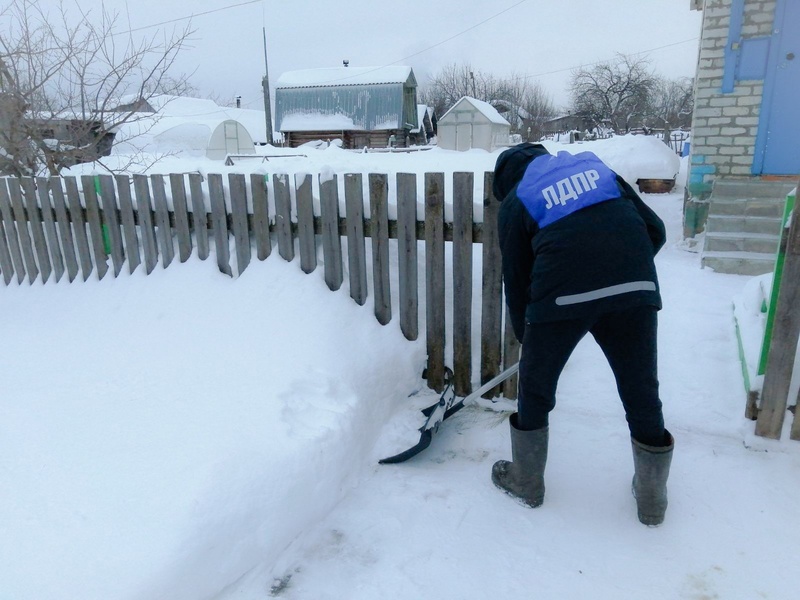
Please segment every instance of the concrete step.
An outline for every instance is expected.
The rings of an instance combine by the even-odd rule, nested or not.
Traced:
[[[704,244],[704,251],[725,252],[751,252],[776,255],[780,240],[780,236],[771,234],[753,233],[750,234],[738,232],[710,232],[706,234]]]
[[[765,274],[774,270],[775,262],[775,254],[747,252],[724,252],[704,251],[701,256],[701,266],[713,269],[715,272],[753,276]]]
[[[779,235],[781,228],[781,218],[774,217],[754,216],[714,215],[709,215],[706,225],[706,233],[728,232]]]
[[[774,199],[724,200],[718,200],[712,197],[709,206],[709,215],[746,216],[756,216],[776,218],[782,218],[785,206],[785,198],[778,200]]]
[[[712,198],[745,199],[757,199],[772,198],[784,200],[790,191],[797,185],[797,180],[790,178],[783,180],[762,180],[749,178],[747,179],[717,179],[714,183],[712,191]]]

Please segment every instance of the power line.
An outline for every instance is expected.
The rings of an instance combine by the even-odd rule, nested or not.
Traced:
[[[116,35],[122,35],[160,26],[190,19],[197,17],[228,10],[234,8],[262,2],[262,0],[249,0],[224,7],[209,10],[160,22],[131,29],[127,31],[121,32]]]
[[[514,81],[538,77],[570,71],[583,66],[590,67],[606,62],[607,59],[603,60],[599,60],[591,63],[578,65],[546,72],[534,74],[527,74],[512,78]],[[675,46],[698,41],[699,37],[694,37],[692,38],[641,51],[630,54],[629,56],[636,56]]]
[[[325,81],[320,83],[330,83],[342,81],[379,70],[388,66],[391,66],[417,56],[442,45],[475,29],[513,9],[529,1],[527,0],[522,0],[498,12],[475,24],[443,40],[412,54],[396,60],[376,68],[361,72],[356,75]]]

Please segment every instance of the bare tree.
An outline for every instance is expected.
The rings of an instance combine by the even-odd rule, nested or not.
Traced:
[[[451,108],[461,97],[468,96],[487,102],[500,112],[510,123],[512,133],[520,133],[524,139],[539,140],[542,122],[555,114],[553,102],[541,86],[537,83],[531,83],[524,77],[501,78],[472,68],[469,64],[453,64],[445,67],[428,81],[419,91],[419,101],[433,107],[436,114],[441,115]]]
[[[120,27],[118,14],[107,11],[103,5],[97,13],[85,10],[76,1],[70,4],[63,2],[52,12],[45,10],[37,0],[10,0],[0,15],[6,25],[0,35],[0,142],[0,171],[20,175],[32,175],[46,169],[52,174],[76,163],[91,160],[108,153],[114,132],[122,125],[139,118],[141,109],[154,95],[179,92],[187,87],[187,76],[172,76],[171,70],[191,31],[188,27],[171,33],[157,32],[145,38],[137,39]]]
[[[618,133],[627,133],[646,114],[656,79],[651,70],[647,59],[623,55],[618,55],[615,59],[599,63],[591,67],[578,69],[571,75],[570,90],[573,112],[592,122],[595,126],[600,127],[607,123]]]
[[[648,117],[652,119],[653,125],[666,129],[681,127],[690,127],[694,103],[693,82],[691,78],[682,78],[671,80],[658,77],[655,81],[651,95],[651,99],[648,111]]]

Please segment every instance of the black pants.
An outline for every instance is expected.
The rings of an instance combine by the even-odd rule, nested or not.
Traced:
[[[661,402],[658,393],[657,360],[657,310],[649,305],[622,311],[602,314],[590,318],[549,322],[526,323],[519,374],[518,425],[522,430],[533,430],[548,426],[549,412],[555,407],[555,395],[559,377],[569,357],[578,343],[587,333],[591,333],[604,353],[614,374],[631,435],[642,443],[655,446],[664,446],[664,425]]]

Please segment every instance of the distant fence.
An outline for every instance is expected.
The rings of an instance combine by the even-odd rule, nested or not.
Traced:
[[[283,260],[292,261],[299,254],[299,266],[306,274],[316,270],[318,244],[323,250],[325,282],[332,291],[343,285],[344,261],[348,264],[350,296],[361,306],[368,298],[366,238],[371,238],[372,291],[375,317],[383,325],[393,320],[389,271],[396,269],[399,288],[398,315],[403,336],[412,341],[419,338],[418,242],[424,242],[427,375],[429,387],[441,391],[445,384],[446,316],[445,243],[452,243],[453,303],[452,343],[454,387],[460,397],[471,393],[473,335],[480,335],[480,381],[485,382],[519,359],[519,345],[504,314],[501,279],[501,262],[496,227],[498,205],[491,193],[492,173],[483,174],[484,225],[473,219],[474,172],[453,174],[453,221],[445,223],[444,173],[424,173],[424,220],[417,221],[417,175],[400,173],[396,176],[397,218],[389,220],[389,177],[383,173],[367,175],[369,218],[365,218],[363,174],[344,174],[345,214],[340,214],[338,177],[319,178],[319,215],[315,214],[311,175],[297,176],[292,192],[289,175],[274,175],[270,183],[264,174],[228,174],[227,187],[221,174],[115,175],[50,178],[4,178],[0,180],[0,272],[5,283],[41,280],[87,280],[95,272],[100,280],[109,274],[119,275],[126,263],[131,273],[141,266],[149,274],[160,260],[165,268],[194,254],[205,261],[213,245],[219,270],[233,276],[232,258],[241,274],[253,259],[266,260],[275,248]],[[481,299],[473,299],[473,246],[482,242]],[[504,397],[516,398],[515,377],[501,386]],[[397,265],[390,265],[389,239],[397,239]],[[480,310],[480,331],[473,332],[473,312]],[[342,237],[347,239],[347,258],[342,255]],[[235,256],[231,257],[231,237]]]

